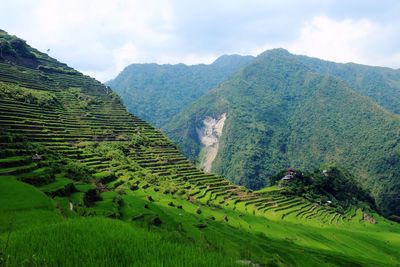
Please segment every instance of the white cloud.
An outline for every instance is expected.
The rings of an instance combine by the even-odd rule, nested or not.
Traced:
[[[21,31],[21,24],[15,31],[11,22],[7,30],[27,40],[29,44],[43,51],[50,48],[50,55],[78,69],[86,74],[92,75],[103,81],[112,78],[128,64],[135,62],[150,54],[149,49],[157,48],[161,50],[163,46],[168,46],[174,39],[173,32],[173,13],[169,1],[113,0],[72,0],[68,1],[58,0],[38,0],[31,8],[26,17],[25,31]],[[17,6],[23,0],[15,0]],[[28,27],[33,30],[27,32]]]
[[[351,62],[370,65],[385,66],[395,68],[400,68],[400,53],[395,45],[393,45],[400,33],[400,28],[389,25],[383,25],[367,19],[358,19],[360,20],[348,19],[336,20],[325,15],[317,15],[302,24],[298,31],[297,36],[290,41],[284,40],[280,42],[268,42],[261,46],[249,51],[250,54],[257,55],[266,50],[274,48],[281,47],[286,49],[293,53],[315,57],[331,61],[344,63]]]
[[[368,43],[375,38],[379,31],[379,27],[372,22],[366,19],[358,20],[345,19],[340,21],[336,21],[326,16],[315,16],[310,22],[306,22],[300,30],[300,34],[293,44],[288,44],[288,49],[293,52],[338,62],[366,62],[365,51],[368,47]]]
[[[121,46],[114,49],[110,52],[112,60],[111,59],[112,64],[108,64],[108,68],[104,68],[94,71],[90,70],[83,72],[88,75],[93,76],[102,81],[106,81],[113,78],[128,65],[134,62],[138,62],[140,59],[140,54],[137,48],[131,40]],[[104,49],[103,47],[99,47],[100,50]],[[110,51],[104,52],[106,53]]]
[[[0,24],[3,29],[24,39],[33,46],[43,51],[51,48],[50,55],[85,73],[104,81],[113,78],[128,64],[150,62],[175,64],[181,62],[188,64],[210,63],[220,55],[236,53],[257,55],[267,49],[283,47],[294,53],[307,55],[340,62],[352,61],[367,64],[400,67],[400,38],[399,17],[400,5],[365,2],[362,7],[354,10],[336,0],[324,1],[310,0],[299,2],[274,0],[270,1],[256,0],[251,5],[245,0],[226,1],[135,0],[14,0],[3,3],[0,12]]]

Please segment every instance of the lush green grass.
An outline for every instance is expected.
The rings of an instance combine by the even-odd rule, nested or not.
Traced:
[[[42,216],[43,209],[59,219],[50,221],[45,216],[42,221],[33,221],[23,227],[11,227],[11,238],[6,252],[9,256],[9,267],[25,261],[28,264],[55,266],[199,266],[234,266],[237,260],[248,260],[263,264],[275,264],[307,266],[394,266],[400,259],[397,252],[400,245],[400,231],[397,225],[380,219],[376,225],[361,223],[357,220],[341,225],[332,225],[320,224],[309,221],[303,225],[294,219],[289,221],[273,220],[228,208],[211,208],[203,205],[195,204],[174,196],[161,194],[151,189],[129,192],[121,197],[123,201],[120,207],[122,221],[97,218],[79,219],[61,219],[50,200],[31,186],[20,183],[12,177],[2,177],[2,188],[8,188],[8,203],[14,202],[15,213],[29,217]],[[105,211],[115,196],[114,192],[102,193],[103,199],[93,208]],[[8,220],[2,221],[0,226],[4,229],[1,239],[3,246],[9,233]],[[155,227],[152,223],[155,217],[161,218],[161,225]],[[153,202],[148,202],[148,196],[152,196]],[[29,214],[22,208],[29,208]],[[225,215],[230,220],[224,221]],[[169,206],[170,201],[175,206]],[[61,199],[56,198],[59,204]],[[198,214],[199,207],[202,212]]]
[[[57,177],[55,181],[51,183],[41,186],[40,189],[41,190],[44,192],[52,192],[61,189],[70,184],[74,182],[71,179],[63,177]]]
[[[15,157],[11,157],[0,159],[0,163],[18,162],[19,161],[24,160],[28,157],[24,156],[13,156]]]
[[[123,197],[124,203],[122,210],[122,219],[127,220],[133,219],[139,225],[146,226],[149,221],[157,215],[165,224],[165,229],[170,231],[181,228],[185,236],[199,241],[203,239],[208,240],[213,239],[214,244],[218,244],[218,239],[224,240],[223,248],[240,253],[244,253],[239,244],[246,244],[249,248],[247,257],[262,263],[268,263],[264,256],[268,255],[270,260],[277,255],[279,260],[287,264],[306,266],[310,264],[315,265],[342,265],[346,262],[354,264],[367,265],[395,265],[400,259],[397,250],[400,246],[400,230],[397,224],[381,220],[376,225],[360,222],[360,213],[356,220],[344,224],[330,225],[315,221],[310,221],[303,223],[294,218],[282,221],[279,216],[275,218],[271,217],[266,218],[261,215],[255,216],[247,212],[234,211],[229,208],[212,208],[201,205],[191,204],[184,200],[174,197],[154,193],[151,188],[144,192],[136,191]],[[207,224],[206,228],[202,230],[197,229],[197,224]],[[150,195],[156,202],[149,203],[146,198]],[[199,216],[196,212],[199,208],[203,211]],[[170,202],[174,203],[175,207],[168,206]],[[178,209],[177,205],[182,205],[182,209]],[[223,219],[227,215],[228,223]],[[143,208],[146,203],[150,208]],[[268,248],[264,248],[264,244],[268,244]]]
[[[35,227],[13,234],[7,253],[17,256],[11,258],[8,266],[19,266],[19,263],[36,264],[40,266],[194,266],[236,266],[235,259],[220,253],[213,252],[192,244],[184,244],[170,241],[162,235],[144,230],[119,221],[95,218],[87,219],[71,219],[58,224]]]
[[[56,212],[54,203],[39,190],[31,186],[18,181],[12,176],[0,176],[0,233],[4,233],[10,229],[14,231],[14,230],[22,228],[30,227],[33,225],[40,225],[44,223],[56,222],[60,220],[60,214]]]
[[[266,187],[256,191],[257,193],[261,193],[275,191],[283,189],[278,186],[269,186],[271,187]]]

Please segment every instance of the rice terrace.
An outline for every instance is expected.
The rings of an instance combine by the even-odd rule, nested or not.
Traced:
[[[317,60],[297,57],[279,49],[247,57],[224,56],[209,64],[136,64],[100,82],[88,74],[61,62],[49,50],[37,49],[7,29],[0,31],[0,266],[287,266],[400,266],[400,233],[399,186],[400,117],[396,108],[400,98],[400,70],[365,66],[325,65]],[[346,75],[350,70],[357,74],[357,84]],[[365,132],[356,131],[358,121]],[[351,144],[341,144],[343,135]],[[213,150],[205,145],[209,140]],[[376,79],[376,83],[370,82],[369,77]],[[381,88],[391,92],[378,92]]]

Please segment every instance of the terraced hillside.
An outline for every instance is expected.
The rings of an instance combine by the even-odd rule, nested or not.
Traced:
[[[46,74],[46,84],[28,75],[21,77],[20,73],[33,73],[32,69],[19,66],[10,67],[5,63],[1,63],[0,85],[3,90],[18,91],[34,90],[53,96],[54,105],[42,106],[38,103],[30,103],[16,99],[14,95],[5,95],[0,100],[2,154],[0,174],[5,175],[19,175],[20,179],[34,185],[42,186],[45,192],[53,196],[68,188],[79,188],[81,181],[74,182],[74,177],[66,178],[54,171],[58,165],[79,164],[94,178],[98,188],[108,189],[110,182],[117,183],[118,187],[131,186],[131,178],[135,179],[136,184],[141,187],[156,186],[162,182],[166,193],[171,186],[172,193],[178,192],[190,199],[207,203],[232,205],[241,202],[247,207],[251,206],[257,211],[283,211],[288,204],[294,206],[305,201],[274,194],[256,194],[233,184],[221,177],[205,173],[194,167],[192,163],[182,156],[173,144],[157,130],[146,123],[129,114],[109,89],[83,75],[75,74]],[[108,146],[114,150],[121,149],[124,160],[120,161],[117,156],[104,153]],[[141,172],[145,172],[146,179],[140,179]],[[332,212],[326,209],[323,214]],[[91,186],[86,186],[84,192]],[[35,159],[36,154],[40,159]]]
[[[2,32],[0,36],[0,44],[13,50],[0,60],[0,266],[101,266],[235,266],[256,264],[265,265],[350,265],[395,266],[400,260],[400,226],[385,220],[364,204],[353,206],[342,212],[328,205],[312,203],[303,198],[283,194],[280,188],[269,188],[255,192],[233,184],[222,177],[200,171],[181,155],[174,144],[155,128],[128,113],[119,100],[108,88],[90,77],[85,76],[18,41],[20,45],[13,47],[12,42],[18,39]],[[21,44],[26,54],[20,54]]]
[[[5,175],[18,175],[23,180],[34,185],[44,185],[45,192],[51,195],[57,195],[58,190],[80,186],[72,180],[62,177],[53,178],[55,165],[73,162],[80,164],[95,178],[98,186],[102,186],[107,190],[107,182],[116,182],[121,188],[133,177],[139,176],[137,172],[145,172],[149,179],[136,180],[142,187],[155,186],[163,181],[166,187],[171,186],[173,190],[197,201],[218,204],[243,203],[246,207],[251,206],[257,211],[282,211],[289,205],[294,207],[306,201],[269,193],[258,194],[252,193],[244,188],[234,185],[222,177],[202,172],[180,154],[174,145],[158,131],[146,123],[127,113],[117,98],[105,87],[94,81],[87,85],[87,77],[80,75],[47,75],[49,82],[38,88],[39,81],[26,77],[20,79],[17,71],[28,73],[33,71],[20,66],[10,69],[4,62],[1,66],[1,87],[10,90],[42,90],[48,94],[52,94],[56,102],[54,106],[46,107],[36,103],[26,103],[9,96],[0,99],[2,155],[0,174]],[[125,164],[98,148],[103,145],[108,145],[114,149],[122,149]],[[328,209],[323,209],[322,214],[333,213]],[[6,83],[12,76],[13,84]],[[40,159],[35,159],[35,155],[39,155]],[[138,146],[135,141],[143,143]],[[85,110],[82,114],[82,105]],[[311,203],[303,206],[308,207]]]

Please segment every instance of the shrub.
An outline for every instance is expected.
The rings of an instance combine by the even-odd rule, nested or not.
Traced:
[[[55,181],[55,176],[53,172],[49,170],[47,170],[43,172],[34,172],[23,174],[19,177],[19,180],[23,182],[28,183],[35,186],[39,186],[51,183],[51,182]]]
[[[185,194],[186,192],[186,190],[184,189],[179,189],[181,190],[177,191],[177,195],[181,196]]]
[[[36,57],[32,52],[28,50],[28,47],[25,41],[21,39],[17,38],[13,38],[9,43],[18,56],[31,59],[36,59]]]
[[[118,181],[114,183],[114,188],[116,188],[125,183],[123,182],[125,181]]]
[[[84,202],[85,206],[89,207],[95,205],[93,204],[97,201],[103,200],[102,199],[99,193],[96,189],[91,189],[87,191],[84,196]]]
[[[162,223],[161,219],[158,217],[156,217],[152,219],[151,224],[155,226],[160,226]]]
[[[91,173],[89,169],[85,166],[80,163],[79,162],[70,160],[65,166],[65,173],[66,177],[73,179],[71,180],[80,181],[86,181],[86,182],[90,181],[91,177]]]
[[[135,184],[133,185],[129,188],[133,191],[135,191],[139,189],[138,185]]]

